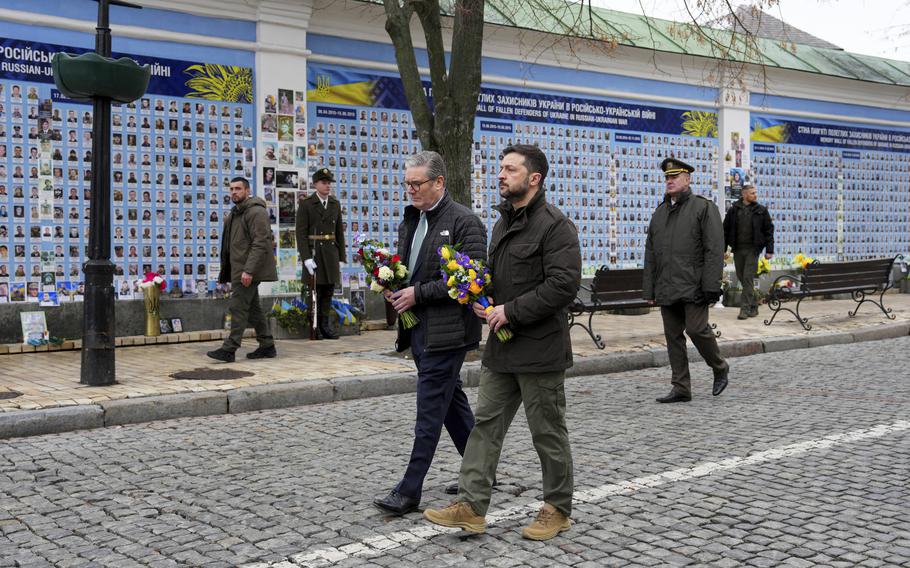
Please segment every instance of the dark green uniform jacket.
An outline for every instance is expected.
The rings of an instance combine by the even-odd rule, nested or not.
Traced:
[[[253,282],[277,281],[275,253],[275,245],[267,208],[265,201],[259,197],[250,197],[235,206],[225,218],[222,235],[221,266],[218,280],[223,283],[230,282],[235,284],[239,283],[243,272],[251,273]]]
[[[724,237],[719,212],[715,204],[707,199],[687,191],[679,195],[676,205],[672,205],[668,196],[655,210],[650,223],[646,240],[643,285],[643,297],[648,300],[655,300],[658,305],[667,306],[679,301],[690,302],[703,302],[705,292],[720,294],[723,273]]]
[[[507,201],[496,207],[501,215],[493,229],[488,256],[493,282],[495,304],[503,306],[514,338],[504,343],[499,341],[493,333],[488,336],[482,364],[493,371],[507,373],[540,373],[564,370],[572,365],[572,351],[567,319],[567,308],[575,298],[580,287],[581,259],[577,230],[571,221],[546,201],[545,190],[541,189],[528,205],[516,212]]]
[[[296,217],[296,236],[300,262],[313,258],[316,263],[316,285],[336,284],[340,282],[340,262],[346,262],[345,251],[345,244],[340,202],[333,196],[329,195],[327,206],[323,206],[317,194],[313,194],[299,202]],[[313,240],[308,237],[317,235],[329,240]],[[304,266],[304,277],[309,275]]]

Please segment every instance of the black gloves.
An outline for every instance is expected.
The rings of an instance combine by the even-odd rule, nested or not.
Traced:
[[[699,296],[701,301],[696,302],[702,304],[709,305],[717,303],[722,296],[722,291],[710,291],[702,290]]]

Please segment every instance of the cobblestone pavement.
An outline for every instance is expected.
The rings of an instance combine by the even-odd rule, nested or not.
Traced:
[[[401,395],[255,413],[169,421],[0,442],[0,566],[250,566],[280,568],[299,566],[806,566],[910,566],[910,380],[910,336],[897,339],[766,354],[732,360],[731,387],[719,398],[710,397],[710,370],[693,363],[695,398],[690,404],[658,405],[652,399],[669,389],[667,368],[567,380],[568,417],[576,468],[577,491],[573,529],[546,543],[521,540],[520,531],[541,496],[539,467],[522,416],[517,417],[505,445],[486,535],[436,530],[415,513],[402,518],[383,516],[369,504],[374,495],[387,491],[401,476],[410,447],[414,396]],[[456,478],[459,458],[446,438],[426,483],[423,507],[446,503],[443,486]]]

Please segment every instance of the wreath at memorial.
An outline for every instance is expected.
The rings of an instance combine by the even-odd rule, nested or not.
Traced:
[[[299,299],[295,299],[290,302],[282,300],[274,303],[267,317],[275,319],[279,326],[291,333],[297,333],[307,329],[309,323],[307,315],[308,311],[307,305]]]

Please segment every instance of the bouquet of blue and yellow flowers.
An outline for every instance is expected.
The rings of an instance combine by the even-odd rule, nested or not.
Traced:
[[[378,293],[382,293],[387,290],[394,292],[406,286],[408,281],[408,267],[402,263],[399,255],[391,253],[387,245],[379,241],[361,236],[358,240],[358,248],[354,260],[362,265],[367,274],[367,281],[371,291]],[[399,315],[404,328],[409,330],[420,321],[412,311],[408,310]]]
[[[488,269],[479,261],[457,251],[456,247],[451,245],[444,245],[437,250],[440,257],[440,269],[450,297],[461,304],[465,305],[475,302],[479,304],[489,313],[493,308],[485,293],[492,286],[492,279]],[[514,335],[507,327],[502,327],[495,333],[500,342],[508,341]]]

